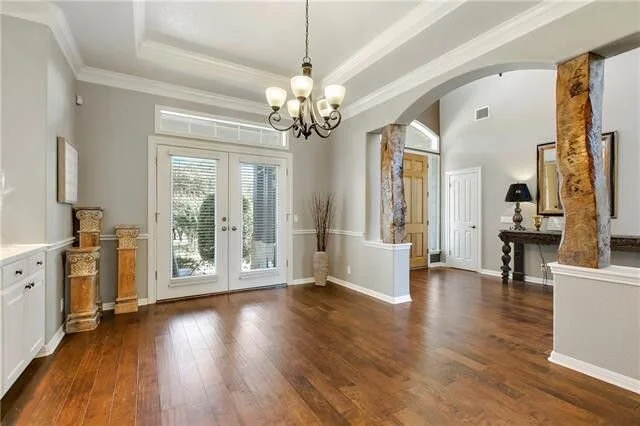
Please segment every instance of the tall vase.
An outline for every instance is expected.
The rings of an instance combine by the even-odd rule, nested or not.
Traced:
[[[316,251],[313,258],[314,277],[316,286],[325,286],[327,281],[328,269],[328,256],[327,252],[321,251]]]

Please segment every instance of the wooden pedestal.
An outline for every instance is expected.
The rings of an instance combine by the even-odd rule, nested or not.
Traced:
[[[69,312],[67,316],[65,325],[66,333],[72,333],[93,330],[97,327],[100,321],[100,313],[97,306],[96,299],[96,289],[97,261],[99,258],[99,247],[91,247],[89,248],[72,248],[66,251],[69,286],[69,295],[70,299],[69,308]]]
[[[101,227],[103,215],[103,209],[100,207],[77,207],[73,209],[74,221],[74,229],[77,234],[78,248],[100,247],[100,243]],[[99,312],[102,314],[102,301],[100,281],[100,262],[97,258],[96,267],[96,301]]]
[[[124,225],[117,225],[115,232],[117,239],[117,250],[118,262],[117,260],[118,276],[116,301],[114,309],[115,314],[119,314],[138,311],[138,304],[136,282],[136,260],[137,240],[140,230],[138,226]]]

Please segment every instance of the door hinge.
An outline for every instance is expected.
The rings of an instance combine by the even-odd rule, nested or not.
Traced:
[[[157,224],[158,220],[159,214],[157,211],[155,214],[155,221]]]
[[[288,258],[286,261],[286,266],[288,269],[289,263]]]
[[[155,280],[157,281],[158,276],[158,272],[156,270],[155,272]]]
[[[289,170],[287,167],[285,170],[285,175],[288,176],[289,176]]]

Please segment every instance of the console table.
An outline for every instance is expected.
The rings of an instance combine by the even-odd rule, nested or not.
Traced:
[[[514,253],[513,258],[514,262],[513,281],[524,282],[525,275],[524,266],[524,244],[547,245],[559,245],[563,234],[559,231],[529,231],[501,230],[498,235],[503,244],[502,249],[502,282],[507,285],[509,278],[511,256],[511,242],[514,246]],[[640,236],[611,236],[611,249],[618,251],[640,251]]]

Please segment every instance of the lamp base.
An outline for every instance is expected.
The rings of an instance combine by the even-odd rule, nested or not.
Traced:
[[[521,225],[523,218],[521,214],[520,203],[516,202],[514,213],[512,220],[513,220],[513,225],[510,230],[523,231],[527,229],[525,227]]]

